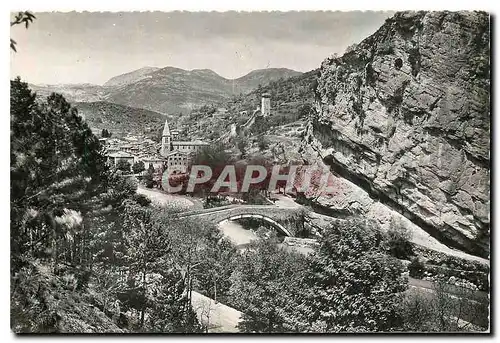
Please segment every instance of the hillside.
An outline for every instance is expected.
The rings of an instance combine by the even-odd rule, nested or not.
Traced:
[[[271,93],[272,116],[266,120],[265,129],[273,131],[274,127],[285,126],[304,119],[309,113],[314,101],[314,85],[316,81],[318,70],[314,70],[293,77],[280,79],[271,82],[246,94],[235,96],[220,105],[228,111],[223,114],[217,113],[215,108],[209,107],[194,110],[190,113],[180,117],[179,121],[186,131],[186,135],[203,137],[209,139],[218,139],[221,133],[227,133],[231,124],[242,125],[248,121],[257,107],[261,105],[261,93]],[[260,134],[259,129],[254,129],[254,134]]]
[[[113,77],[104,84],[104,86],[120,86],[132,83],[149,76],[147,75],[156,71],[161,68],[153,67],[143,67],[143,68],[127,73]]]
[[[484,257],[489,253],[489,219],[490,193],[489,172],[490,120],[489,97],[489,20],[486,14],[478,12],[402,12],[387,21],[378,31],[350,49],[341,57],[327,58],[320,69],[281,81],[275,81],[248,94],[234,97],[223,105],[229,112],[220,114],[214,109],[195,111],[181,118],[182,127],[189,135],[216,139],[224,133],[225,141],[236,146],[241,138],[245,143],[245,154],[262,153],[276,160],[306,160],[310,163],[329,166],[338,187],[336,195],[314,194],[311,198],[322,208],[370,217],[388,228],[391,216],[399,216],[420,237],[427,235],[453,248]],[[272,115],[268,118],[258,118],[245,132],[241,130],[259,104],[262,92],[271,92]],[[239,128],[237,137],[229,138],[229,129],[233,123]]]
[[[58,93],[64,96],[67,101],[72,102],[90,102],[101,101],[105,99],[107,94],[107,90],[106,87],[92,84],[71,84],[49,85],[38,85],[30,84],[30,88],[37,94],[37,96],[44,99],[52,93]]]
[[[259,85],[264,86],[271,82],[296,76],[302,74],[302,73],[292,70],[285,68],[270,68],[268,69],[264,69],[256,70],[252,71],[246,75],[236,79],[234,81],[238,89],[241,93],[245,93],[258,87]]]
[[[156,134],[162,128],[167,117],[159,113],[143,109],[130,107],[123,105],[106,102],[79,102],[72,104],[77,108],[79,113],[86,121],[96,135],[100,135],[102,130],[106,129],[115,136],[122,136],[129,133],[135,135],[147,135],[156,138]]]

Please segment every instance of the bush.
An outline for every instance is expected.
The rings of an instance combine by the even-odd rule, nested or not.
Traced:
[[[416,257],[414,258],[413,258],[408,266],[409,274],[412,277],[419,279],[423,277],[425,270],[425,266],[423,262],[417,257]]]
[[[130,172],[131,168],[131,167],[130,163],[125,160],[120,159],[116,165],[116,169],[125,172]]]
[[[390,254],[395,257],[401,259],[406,259],[413,255],[413,250],[412,245],[409,240],[411,239],[411,233],[409,230],[400,220],[393,217],[391,220],[390,227],[387,233],[387,242]]]
[[[140,173],[145,170],[145,166],[143,162],[141,161],[137,161],[132,167],[132,171],[133,169],[134,174],[136,174]]]
[[[259,139],[258,142],[258,147],[260,151],[264,151],[265,150],[269,147],[269,143],[267,139],[265,137],[261,137],[260,141]]]
[[[134,194],[133,198],[139,205],[144,206],[148,206],[151,202],[151,200],[149,198],[142,194]]]

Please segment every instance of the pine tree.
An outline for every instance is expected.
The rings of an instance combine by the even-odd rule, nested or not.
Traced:
[[[368,223],[358,220],[351,220],[331,227],[325,231],[318,251],[311,260],[304,286],[307,287],[309,295],[301,307],[300,315],[309,321],[313,331],[322,332],[341,332],[390,331],[398,328],[401,323],[397,311],[400,293],[407,289],[407,280],[403,275],[404,269],[400,261],[387,254],[386,247],[386,239],[374,223]]]

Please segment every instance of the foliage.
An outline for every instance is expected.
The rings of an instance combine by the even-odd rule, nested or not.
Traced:
[[[144,181],[147,188],[153,188],[155,184],[154,176],[155,170],[152,164],[150,164],[148,168],[147,172],[144,178]]]
[[[36,20],[36,18],[32,13],[28,11],[23,11],[25,12],[19,12],[15,15],[14,20],[9,23],[11,27],[16,25],[23,24],[24,24],[26,29],[28,28],[30,23],[32,23],[35,18]],[[10,48],[15,52],[17,52],[16,46],[17,42],[11,38],[10,41]]]
[[[216,181],[226,166],[234,163],[234,161],[230,154],[226,150],[224,144],[220,143],[216,143],[205,147],[198,151],[193,157],[190,162],[190,169],[194,166],[208,166],[212,171],[212,176],[210,180],[201,184],[195,186],[194,193],[202,194],[208,196]]]
[[[409,275],[412,277],[417,278],[419,279],[423,277],[425,270],[425,266],[423,262],[417,257],[414,257],[408,266]]]
[[[240,133],[235,139],[236,146],[240,152],[240,158],[245,158],[246,152],[246,147],[248,139],[248,138],[245,137],[245,135]]]
[[[232,285],[230,289],[231,303],[244,314],[238,328],[243,332],[254,333],[301,332],[304,328],[303,323],[298,322],[296,314],[297,305],[301,298],[304,290],[302,282],[302,278],[307,268],[306,260],[303,256],[283,250],[276,245],[276,241],[268,240],[255,242],[246,250],[238,261],[237,267],[231,278]]]
[[[402,330],[412,332],[456,332],[483,331],[488,329],[488,302],[486,298],[474,300],[474,292],[465,288],[459,287],[454,287],[441,282],[437,282],[431,291],[423,291],[418,289],[409,291],[405,294],[400,306],[399,311],[404,323]]]
[[[86,240],[87,233],[80,224],[81,216],[85,214],[92,199],[106,187],[108,180],[107,170],[99,142],[87,126],[61,95],[53,94],[43,103],[36,103],[35,97],[26,84],[17,79],[11,82],[11,246],[14,259],[26,254],[37,256],[48,253],[55,258],[64,251],[72,261],[74,254],[74,249],[81,246],[82,240]],[[64,216],[78,217],[75,222],[64,222]],[[13,267],[18,267],[14,260]]]
[[[104,138],[109,138],[113,135],[106,129],[102,129],[101,133],[101,137]]]
[[[406,289],[407,281],[403,274],[403,266],[398,260],[386,255],[384,237],[375,225],[357,220],[350,220],[329,228],[325,231],[318,250],[309,267],[310,272],[306,281],[309,293],[301,315],[310,322],[313,329],[322,332],[337,332],[392,331],[400,325],[400,318],[397,312],[398,300],[398,294]]]
[[[131,170],[131,165],[127,160],[123,159],[119,159],[117,163],[116,164],[116,169],[124,172],[129,173]]]
[[[258,141],[258,147],[260,151],[264,151],[269,147],[269,143],[268,139],[265,138],[265,136],[262,136]]]
[[[144,171],[145,170],[145,166],[143,161],[139,161],[135,163],[134,163],[132,167],[133,172],[134,174],[138,174]]]
[[[98,138],[94,136],[85,122],[60,94],[52,94],[46,101],[38,102],[26,84],[17,79],[11,82],[11,233],[12,327],[17,332],[83,332],[88,330],[121,332],[120,326],[126,330],[165,330],[169,332],[196,332],[201,329],[185,294],[190,285],[179,274],[168,237],[148,199],[136,194],[137,184],[135,180],[108,169]],[[166,290],[171,290],[173,297],[167,298]],[[155,323],[145,320],[155,317]]]
[[[412,245],[410,241],[411,237],[411,233],[407,227],[402,223],[400,219],[393,217],[390,222],[390,226],[387,233],[387,242],[391,255],[397,258],[402,259],[407,259],[413,254]]]

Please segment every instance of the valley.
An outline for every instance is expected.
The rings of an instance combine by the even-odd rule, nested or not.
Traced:
[[[125,333],[239,333],[489,332],[490,325],[491,194],[490,17],[486,12],[406,11],[389,16],[375,32],[345,49],[345,53],[326,56],[316,68],[304,73],[285,68],[256,69],[236,79],[226,79],[210,69],[185,70],[177,67],[145,67],[112,77],[102,85],[85,84],[29,85],[19,79],[11,80],[11,311],[12,331],[24,333]]]

